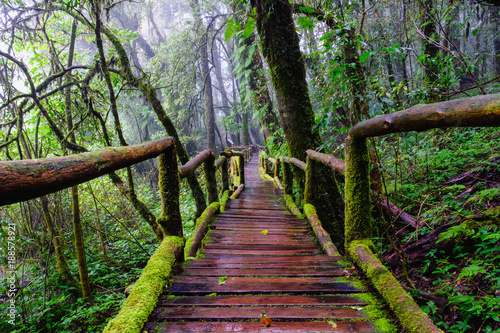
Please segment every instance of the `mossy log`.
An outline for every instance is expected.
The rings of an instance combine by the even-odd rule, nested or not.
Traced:
[[[246,187],[244,186],[246,185],[243,184],[239,185],[235,192],[230,196],[230,199],[236,199],[243,190]]]
[[[346,245],[346,249],[351,258],[359,265],[365,274],[371,281],[374,286],[389,305],[400,321],[402,326],[409,332],[414,333],[437,333],[442,331],[436,327],[433,323],[401,286],[391,273],[387,269],[373,253],[374,245],[370,239],[358,239]]]
[[[492,94],[431,104],[414,106],[408,109],[385,115],[381,115],[368,120],[363,121],[357,124],[349,131],[349,136],[354,137],[365,138],[401,132],[416,131],[423,131],[435,128],[452,127],[489,127],[500,126],[500,94]]]
[[[290,212],[300,218],[304,218],[304,214],[301,213],[299,209],[296,205],[294,201],[292,196],[288,194],[285,194],[285,201]]]
[[[339,252],[333,243],[331,238],[329,234],[325,231],[320,220],[317,215],[316,210],[314,206],[310,204],[304,204],[304,212],[312,227],[315,234],[323,249],[328,256],[340,256]]]
[[[165,238],[149,260],[140,277],[131,289],[131,292],[123,304],[119,313],[114,319],[110,321],[104,330],[105,333],[135,333],[140,332],[144,324],[155,307],[159,296],[167,282],[167,280],[176,261],[182,261],[184,240],[181,237],[171,236]]]
[[[185,178],[190,175],[192,175],[195,171],[212,153],[211,149],[207,149],[197,154],[194,158],[190,159],[187,163],[181,166],[179,166],[179,175],[181,179]]]
[[[171,146],[175,145],[175,141],[171,136],[161,139],[137,145],[124,147],[109,147],[98,151],[60,157],[15,161],[0,161],[0,206],[31,199],[85,182],[119,169],[132,165],[157,156]]]
[[[192,235],[186,243],[184,251],[186,258],[195,256],[197,252],[201,245],[201,242],[205,234],[206,229],[209,223],[212,218],[219,210],[220,206],[219,202],[214,202],[208,206],[202,214],[196,221],[195,230]]]

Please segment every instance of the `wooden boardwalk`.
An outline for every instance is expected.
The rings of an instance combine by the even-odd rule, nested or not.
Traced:
[[[246,187],[238,199],[231,200],[225,213],[219,215],[211,225],[213,229],[204,248],[205,258],[188,260],[179,274],[175,276],[170,287],[165,289],[143,330],[149,333],[154,332],[370,332],[374,330],[372,322],[363,309],[366,304],[355,296],[366,291],[363,287],[356,288],[348,281],[357,280],[355,272],[337,262],[343,258],[325,256],[315,242],[313,233],[307,221],[297,218],[288,211],[283,201],[283,192],[258,175],[258,160],[254,158],[245,167]],[[259,320],[263,310],[273,321],[270,327],[265,327]],[[261,234],[264,229],[268,231],[267,235]]]

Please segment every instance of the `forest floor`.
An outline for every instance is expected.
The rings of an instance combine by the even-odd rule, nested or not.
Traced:
[[[408,225],[393,221],[389,234],[396,235],[398,252],[390,245],[383,255],[384,261],[419,304],[445,332],[500,332],[500,156],[496,156],[440,184],[440,189],[450,189],[454,194],[447,199],[453,202],[454,207],[461,207],[458,213],[447,209],[435,209],[441,215],[437,224],[429,225],[428,219],[422,221],[417,229],[410,230]],[[443,200],[441,205],[448,205],[447,201]]]

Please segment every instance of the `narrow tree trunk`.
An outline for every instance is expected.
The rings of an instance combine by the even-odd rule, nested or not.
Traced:
[[[72,208],[73,216],[73,225],[76,251],[79,271],[81,290],[82,288],[82,297],[92,304],[90,283],[88,273],[84,246],[84,242],[80,214],[79,204],[78,187],[74,185],[71,189]],[[68,131],[70,134],[69,141],[72,143],[76,143],[76,139],[74,134],[71,107],[71,92],[69,87],[65,92],[65,109]],[[74,47],[76,36],[77,21],[74,18],[72,27],[69,52],[68,61],[67,63],[68,67],[72,67],[73,59]]]
[[[200,60],[203,80],[205,112],[207,132],[207,146],[217,155],[215,139],[215,116],[213,104],[212,87],[212,83],[210,73],[208,53],[208,38],[207,34],[204,30],[200,13],[199,8],[198,0],[191,0],[190,4],[194,18],[198,23],[198,29],[203,31],[201,32],[202,36],[199,43]]]
[[[253,58],[249,67],[250,71],[249,80],[249,86],[252,92],[255,106],[258,110],[260,121],[262,125],[266,142],[268,137],[275,136],[279,126],[279,121],[274,111],[272,102],[267,85],[267,81],[264,75],[262,74],[263,70],[263,65],[260,53],[257,47],[252,54],[248,54]],[[248,50],[254,44],[255,38],[254,33],[244,41]]]

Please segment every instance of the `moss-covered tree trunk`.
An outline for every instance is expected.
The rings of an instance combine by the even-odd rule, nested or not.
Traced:
[[[318,131],[314,129],[314,115],[309,96],[304,59],[299,46],[299,40],[292,17],[292,6],[288,0],[252,0],[252,5],[256,8],[257,16],[257,29],[260,36],[262,52],[268,63],[273,84],[276,90],[280,117],[291,156],[306,161],[306,149],[315,149],[321,145],[322,141]],[[343,244],[343,219],[344,215],[343,206],[343,200],[337,188],[331,169],[319,164],[316,172],[324,176],[315,184],[316,193],[328,193],[327,197],[312,196],[308,198],[317,209],[319,217],[332,234],[341,237],[334,243]],[[303,172],[297,171],[294,178],[300,182],[300,178],[304,179]],[[342,209],[334,209],[334,207],[342,207]],[[331,205],[331,201],[337,204]]]
[[[266,141],[271,136],[275,136],[280,125],[278,118],[274,111],[272,102],[267,85],[267,80],[263,74],[263,64],[259,50],[255,49],[253,53],[248,55],[252,57],[251,63],[248,68],[250,70],[249,79],[249,86],[252,92],[255,106],[257,108],[264,135]],[[249,51],[254,43],[255,39],[254,34],[253,34],[244,41]]]

